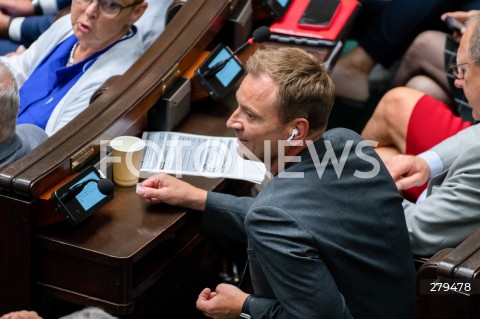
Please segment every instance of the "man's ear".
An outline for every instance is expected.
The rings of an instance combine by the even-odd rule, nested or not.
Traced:
[[[297,118],[292,121],[292,132],[290,132],[291,135],[295,129],[295,134],[296,132],[294,139],[299,140],[306,140],[309,134],[309,123],[307,119],[303,118]]]

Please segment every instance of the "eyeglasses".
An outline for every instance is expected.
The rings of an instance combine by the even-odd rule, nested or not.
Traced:
[[[134,3],[124,6],[116,2],[109,0],[96,0],[98,1],[100,10],[105,17],[110,18],[114,18],[118,16],[123,10],[137,5],[143,2],[142,0],[138,1],[135,1]],[[79,5],[83,7],[86,7],[93,3],[94,0],[75,0],[75,2]]]
[[[458,80],[463,80],[465,76],[466,70],[463,66],[463,69],[462,66],[472,63],[476,63],[480,61],[478,59],[477,61],[467,62],[466,63],[454,64],[452,63],[449,67],[454,78]]]

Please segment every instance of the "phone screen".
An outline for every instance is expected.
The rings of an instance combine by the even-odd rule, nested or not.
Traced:
[[[301,18],[299,22],[300,25],[306,26],[321,27],[325,28],[329,26],[335,15],[340,5],[341,1],[339,0],[310,0],[310,1]]]
[[[107,196],[103,194],[98,190],[97,184],[95,182],[91,182],[86,184],[82,191],[78,194],[75,198],[85,211],[87,211]],[[77,184],[85,181],[90,179],[99,180],[101,179],[94,173],[96,172],[91,172],[86,176],[80,180],[79,180]]]

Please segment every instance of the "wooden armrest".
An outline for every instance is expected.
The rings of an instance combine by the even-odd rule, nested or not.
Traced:
[[[437,276],[437,270],[439,263],[454,249],[450,248],[448,248],[440,251],[426,261],[425,262],[419,269],[417,273],[417,282],[419,279],[432,278],[436,278]]]
[[[426,278],[435,278],[439,277],[452,278],[466,278],[467,276],[464,268],[468,265],[473,266],[474,263],[477,263],[475,268],[480,268],[480,257],[472,259],[475,256],[480,256],[480,228],[473,233],[463,242],[455,248],[448,248],[440,251],[426,261],[419,269],[417,273],[417,277]],[[463,268],[464,275],[462,275],[462,270],[458,271]]]
[[[449,248],[440,251],[431,258],[421,267],[417,273],[416,284],[416,303],[415,318],[420,319],[443,318],[478,318],[478,294],[472,293],[457,292],[453,290],[446,294],[432,292],[432,283],[442,282],[442,280],[453,280],[460,283],[464,280],[476,280],[480,271],[480,229],[474,232],[463,242],[455,248]],[[477,281],[469,283],[478,292]]]
[[[452,278],[455,274],[457,267],[463,263],[478,251],[480,250],[480,228],[473,233],[458,246],[451,251],[448,255],[439,262],[438,269],[438,275],[443,277]],[[480,266],[480,259],[479,264]]]

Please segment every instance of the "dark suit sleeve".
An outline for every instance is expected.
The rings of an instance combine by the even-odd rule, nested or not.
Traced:
[[[207,198],[206,208],[203,214],[202,223],[202,231],[209,235],[217,237],[225,237],[234,241],[245,244],[245,236],[244,223],[245,217],[254,199],[250,197],[240,197],[214,192],[209,192]]]
[[[53,15],[45,15],[41,16],[36,16],[26,17],[21,26],[21,42],[24,46],[28,47],[46,30],[50,27],[54,20],[55,16]]]

